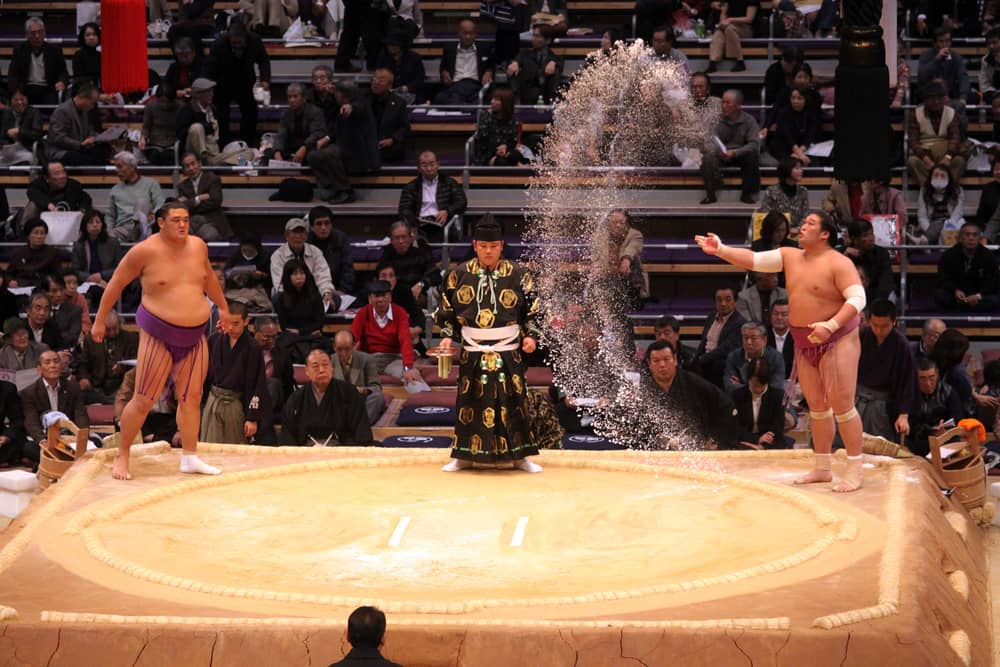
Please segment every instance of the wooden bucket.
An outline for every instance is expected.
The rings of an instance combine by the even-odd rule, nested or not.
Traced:
[[[946,487],[953,489],[953,495],[967,510],[983,506],[986,498],[986,472],[977,430],[967,430],[961,427],[955,427],[938,436],[930,436],[929,441],[933,467],[938,471]],[[957,454],[944,463],[941,457],[941,447],[952,442],[956,437],[965,442],[966,454]]]
[[[81,451],[81,457],[86,451],[86,439],[74,438],[74,436],[60,436],[60,429],[64,427],[71,431],[75,435],[80,434],[80,430],[75,424],[63,419],[60,423],[54,424],[47,429],[46,442],[41,443],[38,473],[39,487],[43,490],[52,483],[58,481],[72,465],[78,457],[70,447],[70,443],[75,443]]]

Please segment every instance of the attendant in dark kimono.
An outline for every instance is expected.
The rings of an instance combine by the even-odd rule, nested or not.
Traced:
[[[897,441],[897,434],[908,435],[910,430],[909,417],[918,409],[917,396],[917,376],[911,349],[905,336],[896,329],[896,306],[884,299],[874,301],[870,307],[869,326],[863,329],[860,334],[861,352],[858,368],[858,383],[856,397],[856,405],[861,417],[865,433],[881,436],[893,442]]]
[[[30,459],[22,461],[26,435],[23,410],[16,386],[10,382],[0,381],[0,468],[10,465],[18,465],[24,463],[31,464]]]
[[[215,333],[208,339],[209,365],[206,383],[208,396],[202,415],[200,441],[245,444],[254,438],[261,420],[270,409],[270,404],[262,351],[252,335],[246,328],[249,321],[246,305],[233,301],[229,306],[230,329],[228,333]]]
[[[522,353],[533,354],[540,331],[534,321],[539,307],[533,293],[533,277],[524,267],[501,257],[503,247],[501,226],[488,213],[476,227],[474,235],[476,258],[462,264],[448,274],[443,285],[440,304],[435,316],[442,335],[441,348],[447,350],[459,339],[462,343],[456,407],[455,445],[452,451],[452,461],[442,469],[447,472],[469,468],[475,463],[513,462],[516,468],[529,472],[540,472],[543,468],[526,457],[539,453],[530,429],[526,403],[526,386]]]
[[[329,354],[318,348],[309,353],[306,362],[306,372],[309,382],[294,392],[285,404],[279,441],[281,445],[325,446],[346,445],[367,445],[375,443],[371,430],[364,399],[354,386],[344,381],[334,379],[334,368]]]

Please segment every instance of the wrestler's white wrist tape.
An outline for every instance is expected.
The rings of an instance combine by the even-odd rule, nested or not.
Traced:
[[[830,320],[815,323],[813,326],[821,326],[825,328],[832,333],[836,332],[840,328],[840,324],[833,318],[829,319]]]

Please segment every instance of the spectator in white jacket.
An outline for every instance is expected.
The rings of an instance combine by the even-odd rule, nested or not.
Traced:
[[[285,244],[277,248],[271,256],[270,271],[276,295],[280,288],[283,269],[289,259],[298,258],[307,265],[326,304],[336,309],[338,302],[328,263],[320,249],[306,242],[308,227],[303,218],[291,218],[285,224]]]

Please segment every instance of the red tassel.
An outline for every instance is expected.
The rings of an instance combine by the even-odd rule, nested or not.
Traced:
[[[148,60],[146,10],[145,0],[101,0],[102,44],[102,93],[119,93],[144,92],[148,87]]]

